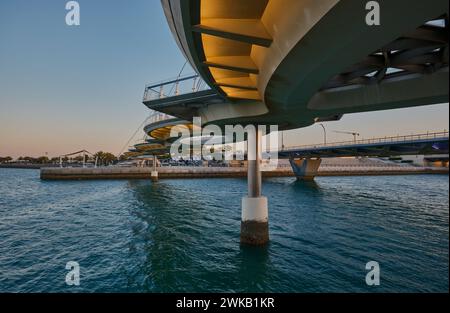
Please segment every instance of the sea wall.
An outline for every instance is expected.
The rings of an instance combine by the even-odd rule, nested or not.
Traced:
[[[41,168],[40,175],[41,179],[46,180],[75,180],[108,179],[151,179],[152,168],[144,168],[132,167],[128,168],[114,167],[104,167],[102,168]],[[246,177],[247,173],[247,168],[216,167],[158,167],[159,179],[192,178],[223,178]],[[439,169],[408,167],[402,168],[389,168],[385,169],[379,168],[345,168],[341,169],[321,167],[317,176],[345,176],[368,175],[397,175],[420,174],[448,174],[448,169]],[[283,167],[273,171],[263,171],[263,177],[294,177],[293,170],[289,167]]]

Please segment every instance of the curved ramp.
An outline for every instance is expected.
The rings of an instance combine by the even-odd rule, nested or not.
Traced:
[[[171,29],[179,46],[192,65],[222,101],[211,102],[199,107],[193,106],[186,111],[191,115],[201,116],[205,123],[241,123],[278,124],[284,130],[310,125],[316,121],[337,120],[344,114],[443,103],[448,101],[448,0],[412,1],[408,0],[378,1],[382,9],[382,21],[380,26],[367,26],[365,20],[366,14],[365,1],[355,0],[214,0],[202,1],[162,0],[164,9]],[[165,106],[159,102],[158,110],[165,112]],[[152,107],[152,101],[147,101],[147,106]]]

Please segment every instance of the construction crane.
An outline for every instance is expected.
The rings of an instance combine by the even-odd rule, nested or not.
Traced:
[[[360,135],[361,134],[357,132],[343,131],[332,131],[335,133],[345,134],[352,135],[354,139],[355,144],[356,143],[358,135],[359,137]]]

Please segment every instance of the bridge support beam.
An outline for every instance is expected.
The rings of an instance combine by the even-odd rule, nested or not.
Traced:
[[[257,129],[255,133],[248,132],[248,147],[247,151],[248,161],[248,196],[242,199],[241,232],[240,238],[241,244],[258,245],[263,245],[269,242],[268,213],[268,202],[267,198],[262,196],[261,185],[262,187],[261,164],[262,132]]]
[[[290,158],[289,160],[294,173],[296,176],[298,180],[309,181],[314,180],[315,176],[317,176],[318,170],[320,166],[322,161],[320,158],[314,159],[309,158],[299,159]]]
[[[158,181],[158,177],[157,164],[157,157],[155,154],[153,157],[153,168],[151,174],[151,180],[154,182]]]

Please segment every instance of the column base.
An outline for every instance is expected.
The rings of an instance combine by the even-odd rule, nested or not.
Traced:
[[[289,160],[294,173],[299,181],[313,181],[317,174],[322,161],[319,157],[319,159],[300,159],[296,160],[291,158],[290,160]]]
[[[151,180],[154,182],[158,181],[158,172],[156,171],[152,171],[151,174]]]
[[[298,181],[301,181],[310,182],[314,181],[316,176],[306,176],[300,177],[298,176],[296,177]]]
[[[240,237],[241,244],[256,245],[266,245],[269,241],[268,209],[268,202],[266,197],[251,198],[245,197],[242,200],[241,234]]]

